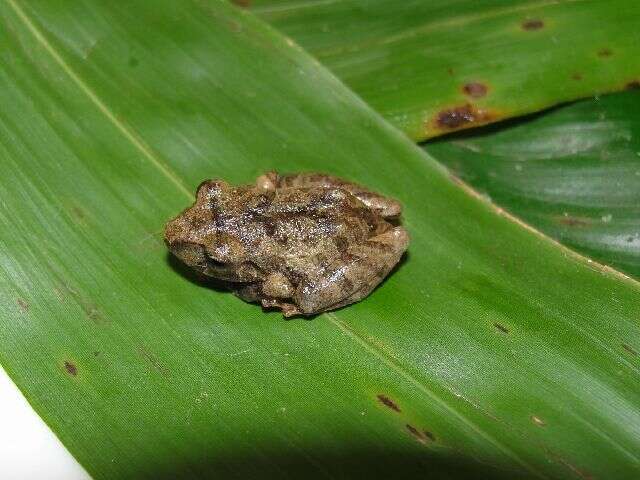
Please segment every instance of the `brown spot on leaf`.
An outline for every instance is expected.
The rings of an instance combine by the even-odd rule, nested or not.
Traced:
[[[70,211],[73,217],[80,222],[82,222],[86,219],[87,215],[84,209],[79,206],[75,205],[73,205],[70,209]]]
[[[509,332],[509,329],[503,325],[499,323],[495,322],[494,325],[498,330],[506,334],[510,333]]]
[[[30,307],[29,303],[25,300],[21,298],[17,298],[17,303],[19,307],[22,312],[26,312],[28,311]]]
[[[582,74],[578,73],[575,73],[570,77],[574,80],[579,81],[583,79],[583,78]]]
[[[435,435],[431,432],[427,430],[423,430],[424,435],[429,439],[432,441],[435,441],[436,439]]]
[[[640,81],[638,80],[633,80],[625,85],[625,88],[628,90],[635,90],[640,89]]]
[[[397,412],[401,412],[401,410],[399,406],[391,399],[387,396],[383,394],[378,394],[377,397],[380,402],[384,405],[393,410]]]
[[[598,51],[598,56],[602,58],[606,58],[612,56],[613,54],[612,50],[608,48],[603,48]]]
[[[435,118],[435,128],[439,130],[454,130],[473,126],[485,123],[494,120],[496,116],[486,110],[480,109],[473,105],[468,104],[463,105],[440,111]]]
[[[103,324],[107,322],[102,313],[96,305],[88,299],[83,296],[69,285],[64,284],[54,290],[59,297],[63,301],[67,296],[71,296],[80,306],[87,318],[88,318],[97,324]]]
[[[422,443],[426,443],[427,437],[425,434],[412,425],[410,424],[406,424],[406,429],[413,435],[415,439]]]
[[[82,306],[87,318],[98,324],[103,323],[104,319],[102,314],[98,308],[93,304],[86,304]]]
[[[638,354],[636,350],[627,344],[623,343],[622,346],[627,352],[635,356],[639,355]]]
[[[241,24],[241,23],[235,20],[230,20],[228,23],[229,27],[232,32],[237,33],[241,32],[243,28]]]
[[[139,346],[138,350],[138,354],[147,361],[148,361],[151,366],[163,376],[168,377],[170,373],[167,367],[157,358],[155,354],[154,354],[148,350],[143,346]]]
[[[251,1],[249,0],[231,0],[233,4],[234,4],[242,8],[249,8],[251,5]]]
[[[72,376],[77,376],[77,366],[73,363],[69,361],[65,361],[64,363],[64,367],[68,374]]]
[[[454,74],[454,69],[450,67],[448,68],[447,69],[447,73],[451,76],[455,75]]]
[[[485,84],[478,82],[469,82],[463,86],[463,92],[467,95],[473,98],[479,98],[484,96],[487,94],[488,88]]]
[[[539,417],[535,415],[532,415],[531,417],[531,421],[536,425],[542,427],[546,426],[546,422],[545,422]]]
[[[586,217],[579,217],[573,216],[566,214],[558,217],[557,218],[558,223],[571,227],[584,227],[588,226],[592,223],[590,219]]]
[[[527,31],[530,31],[542,29],[544,27],[544,23],[542,20],[538,19],[531,19],[524,21],[522,24],[522,28]]]

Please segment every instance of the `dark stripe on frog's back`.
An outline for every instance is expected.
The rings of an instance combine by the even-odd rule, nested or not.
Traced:
[[[283,243],[314,242],[320,237],[328,238],[342,232],[336,246],[341,250],[345,248],[345,244],[362,241],[370,237],[380,220],[375,213],[370,210],[348,192],[346,198],[337,200],[331,196],[332,188],[294,188],[277,191],[275,196],[266,212],[258,217],[264,223],[267,230]]]
[[[265,214],[283,219],[287,215],[308,215],[314,218],[322,217],[331,218],[359,218],[365,220],[371,232],[382,219],[356,197],[348,192],[332,187],[301,187],[299,188],[286,188],[277,190]],[[338,199],[331,194],[337,190],[345,194],[344,198]]]

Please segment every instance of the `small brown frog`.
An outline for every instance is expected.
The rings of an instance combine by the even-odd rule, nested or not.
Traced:
[[[234,187],[221,180],[206,180],[198,187],[196,202],[165,226],[165,242],[172,253],[186,264],[203,274],[223,281],[243,300],[281,309],[285,316],[317,314],[356,302],[368,295],[393,268],[407,249],[409,238],[406,229],[389,222],[401,214],[401,205],[396,201],[339,178],[319,173],[304,173],[285,175],[270,172],[257,178],[255,184]]]

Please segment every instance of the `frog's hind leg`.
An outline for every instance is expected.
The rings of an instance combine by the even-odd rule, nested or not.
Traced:
[[[291,302],[290,298],[293,288],[286,279],[280,273],[274,273],[268,277],[264,282],[242,283],[238,283],[229,285],[234,294],[243,300],[250,303],[259,303],[265,308],[274,308],[282,310],[284,316],[288,317],[301,314],[300,310]]]
[[[393,218],[397,217],[401,214],[402,206],[397,200],[381,195],[355,183],[350,182],[334,176],[318,173],[300,173],[302,174],[280,175],[277,176],[277,185],[279,188],[298,187],[337,187],[347,191],[353,195],[361,201],[367,206],[385,218]],[[274,181],[273,172],[271,172],[262,177],[268,178]]]
[[[397,226],[360,244],[351,246],[338,258],[323,270],[321,274],[308,279],[301,283],[296,289],[293,299],[303,314],[310,315],[338,308],[358,301],[365,297],[382,281],[398,262],[408,246],[409,238],[407,231],[403,227]]]

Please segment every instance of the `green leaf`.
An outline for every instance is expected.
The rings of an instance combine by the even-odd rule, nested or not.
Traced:
[[[462,179],[531,225],[574,249],[640,278],[640,93],[632,91],[576,103],[512,125],[491,129],[473,136],[463,136],[425,145],[425,149]]]
[[[639,55],[627,58],[625,54],[640,47],[636,25],[640,15],[638,2],[509,2],[498,1],[414,2],[365,1],[300,3],[287,0],[260,0],[253,5],[254,11],[300,42],[388,118],[416,139],[422,136],[417,129],[426,118],[438,118],[438,111],[453,101],[464,107],[466,94],[478,108],[500,110],[510,104],[508,116],[536,110],[562,100],[622,86],[638,88]],[[569,108],[493,136],[490,128],[480,138],[438,143],[428,148],[435,157],[501,205],[564,244],[633,275],[640,275],[639,201],[638,156],[637,95],[630,95]],[[454,110],[450,120],[478,119],[471,107]],[[475,126],[478,122],[463,122],[460,127]],[[483,89],[490,83],[501,88]]]
[[[442,168],[381,119],[308,56],[266,26],[222,3],[75,1],[23,2],[0,2],[0,104],[0,159],[3,175],[0,192],[0,361],[37,411],[95,478],[266,477],[318,478],[367,476],[459,478],[635,477],[639,472],[640,286],[526,230],[457,186]],[[400,199],[406,207],[404,223],[414,237],[407,258],[397,271],[364,302],[309,320],[288,320],[198,283],[169,259],[161,240],[163,223],[192,201],[191,192],[202,179],[216,176],[244,183],[270,167],[285,171],[322,170],[356,180]]]
[[[253,0],[252,10],[303,46],[393,124],[416,140],[528,113],[565,101],[622,88],[640,79],[640,3],[634,0],[539,1],[523,0],[355,0],[343,1]],[[251,3],[237,0],[236,4]]]

